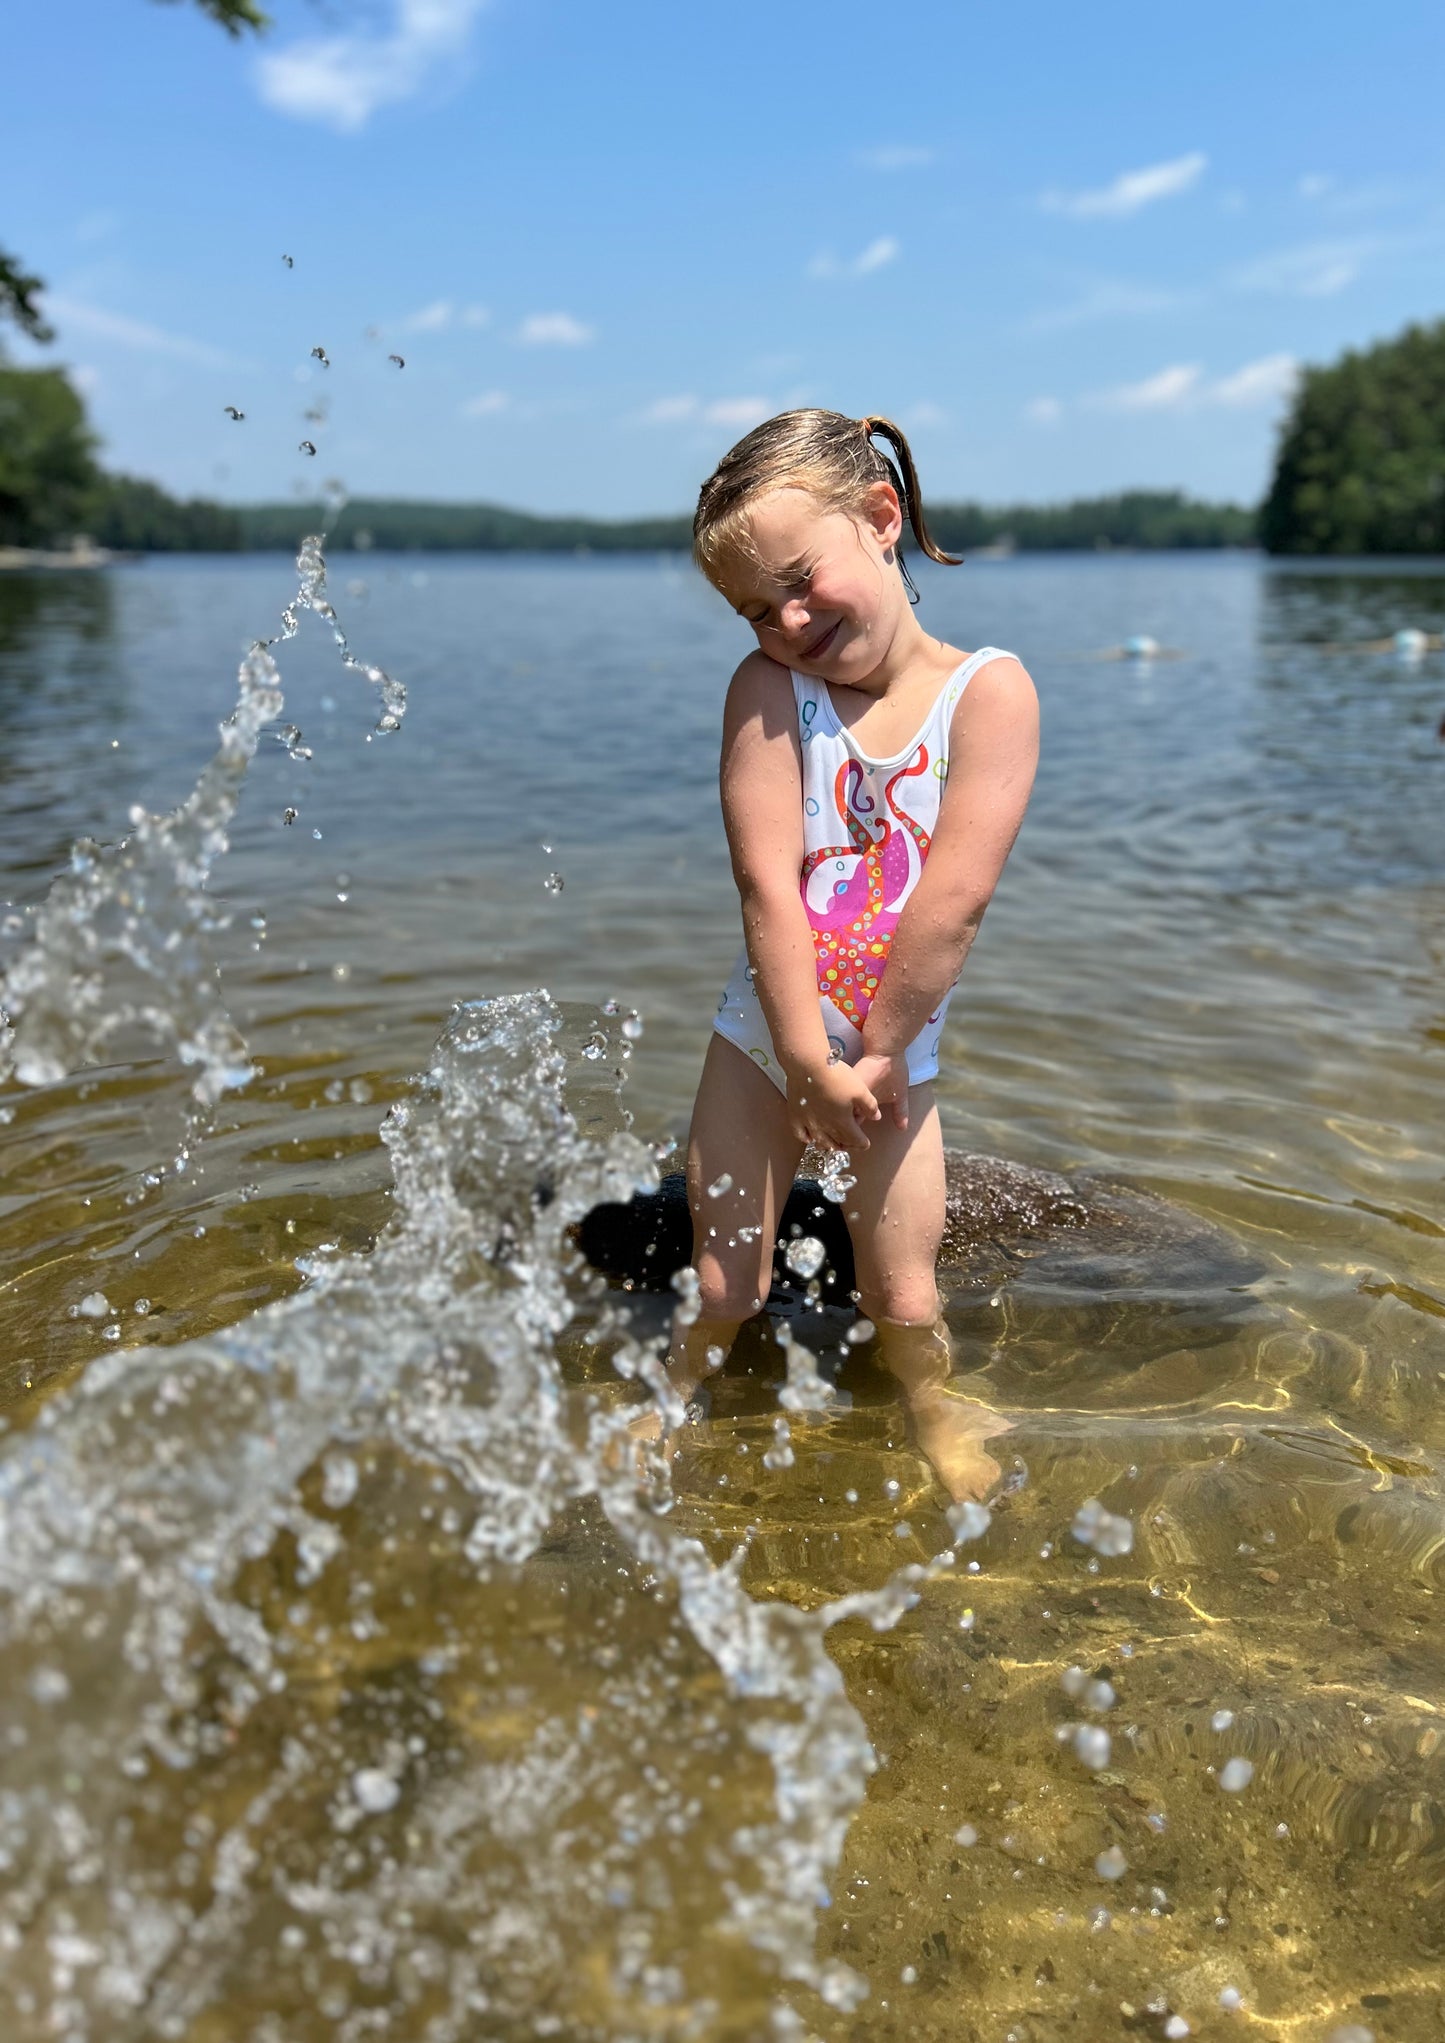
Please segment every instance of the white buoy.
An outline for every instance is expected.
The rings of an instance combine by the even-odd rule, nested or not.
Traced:
[[[1428,634],[1418,627],[1409,626],[1398,629],[1393,635],[1393,645],[1396,653],[1402,660],[1413,661],[1421,659],[1429,648],[1430,642]]]

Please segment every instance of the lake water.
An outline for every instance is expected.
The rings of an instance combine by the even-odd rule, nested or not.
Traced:
[[[949,1144],[1143,1195],[1115,1259],[1039,1235],[945,1278],[961,1381],[1010,1416],[1005,1504],[953,1561],[945,1505],[884,1377],[857,1356],[770,1463],[783,1351],[750,1338],[671,1465],[639,1489],[600,1440],[663,1305],[603,1294],[576,1271],[563,1230],[597,1196],[622,1194],[683,1134],[711,1018],[739,936],[714,782],[720,701],[748,634],[679,561],[343,557],[330,588],[354,649],[408,687],[402,730],[373,739],[377,702],[313,617],[274,654],[309,760],[264,733],[209,886],[224,926],[200,935],[257,1074],[187,1133],[188,1071],[153,1030],[117,1033],[103,1066],[3,1094],[0,1637],[14,1710],[0,1768],[0,2007],[15,2038],[894,2038],[971,2043],[1236,2033],[1235,1995],[1265,2035],[1435,2040],[1445,2030],[1444,1249],[1441,1136],[1445,657],[1367,649],[1402,625],[1445,625],[1441,569],[1282,568],[1245,556],[1011,559],[926,577],[923,620],[944,639],[1016,649],[1040,686],[1045,745],[1031,813],[952,1007],[938,1092]],[[214,751],[240,657],[296,593],[291,563],[251,557],[0,580],[0,886],[11,972],[74,839],[119,840],[132,807],[173,809]],[[1102,1556],[1070,1535],[1087,1497],[1132,1521],[1132,1552]],[[104,942],[71,955],[76,1008],[108,998]],[[1140,632],[1171,657],[1097,658]],[[1101,1766],[1057,1727],[1107,1729]]]

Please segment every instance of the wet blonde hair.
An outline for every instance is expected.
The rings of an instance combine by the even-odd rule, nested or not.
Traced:
[[[939,564],[959,564],[959,558],[941,550],[927,529],[912,452],[901,429],[886,417],[851,418],[833,411],[811,408],[784,412],[755,427],[725,455],[700,491],[693,526],[693,559],[716,587],[730,560],[758,561],[748,528],[748,514],[755,498],[764,491],[786,487],[804,490],[824,508],[862,515],[868,490],[879,481],[891,483],[921,551]],[[872,445],[875,434],[890,442],[897,463]]]

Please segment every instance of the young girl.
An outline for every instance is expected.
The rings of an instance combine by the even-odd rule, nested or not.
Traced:
[[[929,537],[907,440],[890,420],[809,409],[777,415],[741,439],[702,487],[694,523],[695,560],[758,638],[732,679],[724,710],[720,792],[747,943],[720,1004],[691,1121],[687,1170],[701,1311],[675,1320],[668,1375],[684,1399],[726,1354],[741,1324],[767,1300],[778,1217],[808,1142],[846,1153],[854,1182],[845,1199],[861,1310],[877,1327],[880,1356],[899,1378],[923,1449],[954,1496],[981,1494],[999,1470],[979,1444],[1003,1422],[945,1391],[951,1363],[934,1273],[945,1217],[944,1153],[932,1086],[946,1006],[1024,816],[1037,756],[1037,704],[1030,678],[1013,655],[989,647],[969,655],[928,635],[915,616],[899,546],[904,512],[920,549],[936,562],[953,562]],[[873,445],[890,442],[897,465]]]

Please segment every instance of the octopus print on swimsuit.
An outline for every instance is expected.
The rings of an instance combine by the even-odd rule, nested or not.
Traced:
[[[886,782],[883,798],[890,815],[880,817],[861,762],[850,758],[839,768],[833,788],[836,811],[850,842],[809,852],[801,869],[800,888],[814,942],[818,989],[860,1033],[879,986],[901,910],[918,877],[928,853],[930,836],[894,799],[899,782],[929,772],[928,748],[922,744]]]

